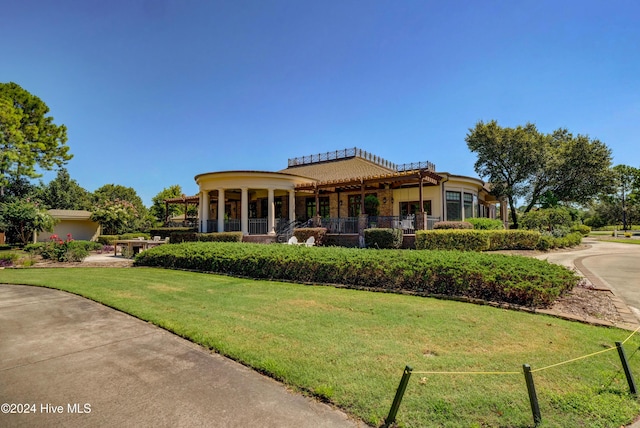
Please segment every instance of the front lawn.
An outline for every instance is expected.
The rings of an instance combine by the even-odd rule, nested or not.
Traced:
[[[628,337],[629,331],[601,328],[538,315],[457,302],[410,296],[266,281],[259,281],[214,275],[149,268],[80,268],[54,269],[6,269],[0,271],[0,282],[47,286],[76,293],[144,319],[274,377],[293,387],[325,399],[376,427],[386,418],[405,364],[417,371],[518,372],[514,375],[475,375],[413,374],[398,416],[399,425],[409,427],[441,426],[446,427],[528,427],[533,425],[521,364],[527,363],[536,369],[605,349]],[[640,411],[637,399],[629,395],[616,350],[534,373],[543,421],[542,427],[616,427],[630,422]],[[640,373],[639,340],[635,335],[625,345],[634,373]]]

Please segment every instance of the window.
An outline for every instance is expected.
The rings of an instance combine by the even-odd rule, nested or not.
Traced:
[[[400,202],[400,215],[403,216],[419,214],[420,212],[420,206],[419,201],[413,201],[409,202]],[[423,206],[424,210],[427,215],[432,215],[431,206],[431,200],[423,200]]]
[[[473,218],[474,216],[474,211],[473,207],[474,207],[473,195],[469,193],[464,193],[464,218]]]
[[[330,212],[329,197],[320,197],[319,200],[318,214],[320,217],[327,218],[330,216]],[[315,216],[315,197],[306,198],[306,211],[305,209],[307,219],[311,218]]]
[[[348,198],[348,216],[351,217],[356,217],[360,215],[361,201],[361,196],[359,195],[349,195]]]
[[[458,221],[462,220],[461,192],[446,191],[446,215],[448,221]]]

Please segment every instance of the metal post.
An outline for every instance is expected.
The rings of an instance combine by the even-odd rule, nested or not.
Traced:
[[[542,419],[541,417],[539,405],[535,389],[533,378],[530,367],[527,363],[523,365],[523,370],[525,378],[530,401],[535,426],[538,426]]]
[[[630,391],[633,395],[637,393],[635,382],[627,360],[624,348],[621,342],[615,342],[617,349],[619,355],[621,360],[624,371],[626,376]]]
[[[400,405],[405,391],[410,377],[412,372],[412,368],[410,366],[406,366],[398,388],[393,402],[388,415],[385,421],[381,428],[387,428],[394,422]]]

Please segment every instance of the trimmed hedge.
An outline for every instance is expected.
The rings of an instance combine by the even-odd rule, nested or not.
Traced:
[[[426,295],[438,295],[455,296],[537,307],[549,305],[562,293],[574,287],[580,279],[574,273],[561,266],[531,258],[493,254],[451,251],[414,251],[392,250],[366,251],[359,249],[278,245],[215,243],[204,243],[198,242],[159,246],[138,254],[135,258],[135,266],[150,266],[211,272],[262,279],[287,280],[306,283],[339,284],[350,287],[414,292]]]
[[[428,230],[424,231],[416,231],[416,249],[421,250],[448,250],[471,251],[492,251],[499,250],[536,249],[541,236],[539,232],[526,230]]]
[[[186,227],[162,227],[160,228],[156,228],[150,229],[149,234],[151,236],[159,236],[163,239],[170,237],[171,233],[178,232],[195,232],[194,228]]]
[[[536,249],[541,236],[539,232],[535,231],[514,229],[515,230],[493,230],[483,231],[488,235],[490,243],[489,251],[502,250],[531,250]]]
[[[178,231],[170,233],[170,243],[195,242],[242,242],[243,236],[243,232],[225,232],[203,233],[199,233],[188,230],[186,231]]]
[[[542,235],[538,244],[536,248],[543,251],[556,248],[563,248],[576,246],[581,244],[583,235],[579,232],[575,232],[567,234],[563,237],[555,237],[551,235]]]
[[[473,229],[474,227],[472,224],[466,221],[442,221],[434,223],[434,229]]]
[[[447,250],[470,251],[486,251],[490,248],[489,237],[484,231],[452,229],[446,229],[444,230],[428,230],[416,231],[415,242],[416,249],[421,250]]]
[[[370,228],[364,230],[364,235],[365,245],[367,248],[386,249],[398,249],[402,247],[403,241],[403,229],[383,228]]]
[[[313,245],[319,246],[323,246],[326,241],[327,229],[320,227],[313,228],[295,228],[293,234],[299,242],[304,242],[313,235],[315,241]]]
[[[572,226],[570,230],[572,232],[578,232],[582,234],[584,236],[588,236],[591,232],[591,227],[588,226],[583,224],[577,224],[573,226]]]

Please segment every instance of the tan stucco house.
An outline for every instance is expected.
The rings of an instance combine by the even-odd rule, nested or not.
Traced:
[[[276,235],[296,225],[304,224],[327,227],[329,233],[360,234],[366,227],[401,227],[407,235],[418,229],[431,229],[435,222],[443,220],[462,220],[472,217],[503,218],[499,201],[490,194],[486,184],[480,179],[436,171],[435,165],[429,162],[420,162],[398,165],[360,149],[353,148],[289,159],[287,168],[275,172],[261,171],[223,171],[198,174],[195,179],[199,189],[198,195],[167,200],[167,204],[194,204],[198,206],[198,217],[195,222],[200,232],[240,231],[247,235]],[[379,202],[378,214],[366,213],[364,201],[369,194],[375,196]]]
[[[83,210],[61,210],[53,209],[47,211],[57,222],[52,232],[39,232],[36,236],[37,241],[41,242],[48,241],[51,235],[57,235],[60,239],[65,240],[69,234],[76,240],[80,240],[95,241],[100,234],[101,230],[99,223],[90,220],[91,212]]]

